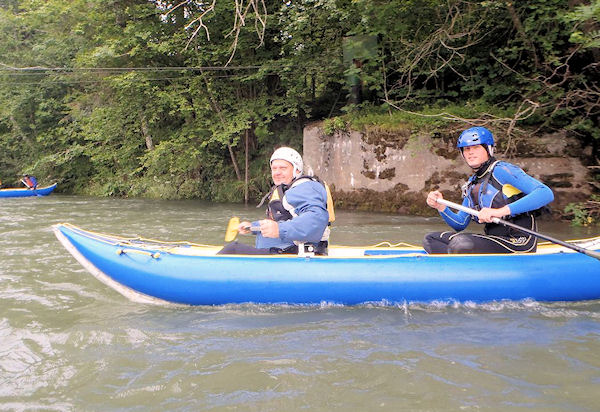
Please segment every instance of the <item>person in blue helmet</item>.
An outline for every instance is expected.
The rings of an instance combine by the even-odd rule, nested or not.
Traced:
[[[243,234],[256,233],[255,247],[234,241],[226,245],[218,254],[297,254],[300,242],[311,247],[315,254],[322,255],[327,254],[329,231],[330,215],[328,211],[328,193],[325,185],[316,177],[303,175],[303,163],[302,158],[296,150],[288,147],[280,147],[274,151],[270,159],[271,176],[274,184],[271,190],[263,199],[259,207],[268,199],[266,214],[268,218],[254,222],[243,221],[238,225],[238,232]]]
[[[479,211],[479,217],[473,217],[462,210],[456,213],[446,206],[438,203],[436,199],[443,198],[442,193],[436,190],[429,193],[426,201],[429,206],[438,210],[441,216],[454,231],[434,232],[426,235],[423,242],[424,249],[429,253],[437,254],[456,253],[501,253],[536,252],[537,240],[535,236],[492,222],[493,218],[501,218],[533,231],[536,231],[536,217],[544,206],[553,201],[554,197],[552,190],[546,185],[525,173],[522,169],[510,163],[498,160],[493,156],[495,142],[492,134],[486,127],[472,127],[462,132],[457,142],[457,146],[467,164],[473,169],[474,173],[463,187],[463,205]],[[469,225],[471,220],[484,224],[484,234],[466,233],[461,232]]]

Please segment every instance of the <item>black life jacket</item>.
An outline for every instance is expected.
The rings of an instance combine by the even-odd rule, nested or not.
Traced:
[[[332,197],[328,185],[315,176],[309,176],[303,175],[294,179],[290,185],[282,184],[272,187],[270,191],[263,197],[257,207],[261,207],[265,200],[269,198],[267,206],[266,212],[267,218],[277,221],[284,221],[289,220],[296,216],[295,208],[286,201],[285,192],[291,188],[308,181],[315,181],[321,183],[325,188],[327,195],[327,209],[329,217],[329,221],[319,243],[315,245],[315,253],[320,255],[327,254],[327,249],[330,232],[331,223],[335,220],[335,215]]]
[[[283,202],[285,193],[292,185],[280,184],[272,188],[270,192],[269,201],[267,205],[266,214],[268,218],[277,221],[276,222],[289,220],[293,218],[292,211],[285,207]]]
[[[267,217],[276,221],[284,221],[292,219],[294,216],[294,208],[285,201],[284,197],[287,190],[309,180],[318,182],[325,187],[327,195],[327,209],[329,216],[329,226],[335,219],[334,205],[329,187],[325,182],[321,181],[318,177],[314,176],[301,175],[293,180],[290,185],[282,184],[272,187],[270,191],[263,197],[257,207],[258,208],[262,206],[267,198],[268,201],[266,213]]]
[[[501,208],[522,198],[526,195],[516,188],[508,184],[502,185],[493,175],[493,171],[499,161],[492,157],[479,169],[477,173],[470,178],[463,190],[465,196],[469,196],[471,205],[474,209],[479,210],[485,207],[494,208]],[[535,229],[535,217],[540,215],[542,209],[538,209],[516,215],[504,217],[504,220],[509,221],[517,225],[531,229]],[[485,223],[484,232],[489,235],[517,237],[522,236],[526,236],[526,234],[500,224],[492,223]],[[473,220],[477,221],[476,217],[472,216]],[[491,191],[489,187],[491,184]]]

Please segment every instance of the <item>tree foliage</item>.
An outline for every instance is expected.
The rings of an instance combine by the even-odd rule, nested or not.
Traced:
[[[593,147],[596,157],[599,150],[599,1],[534,0],[530,2],[441,0],[236,0],[232,1],[154,0],[58,0],[1,1],[0,26],[0,176],[4,182],[17,182],[19,173],[34,173],[46,181],[60,180],[62,190],[98,195],[145,196],[176,198],[190,197],[237,202],[245,197],[256,198],[269,186],[266,159],[275,144],[301,145],[301,127],[308,121],[350,113],[354,116],[398,110],[416,113],[461,106],[472,111],[459,121],[490,125],[507,135],[525,139],[524,125],[546,130],[566,129]],[[363,53],[347,46],[368,39]]]

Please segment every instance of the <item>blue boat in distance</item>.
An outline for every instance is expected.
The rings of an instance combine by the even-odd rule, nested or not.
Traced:
[[[35,189],[21,188],[14,188],[0,189],[0,198],[5,197],[20,197],[43,196],[47,196],[56,188],[57,184],[56,182],[55,184],[48,186]]]
[[[139,238],[127,238],[88,231],[64,222],[53,227],[56,237],[81,265],[98,279],[133,301],[149,303],[174,303],[192,305],[215,305],[245,303],[321,304],[326,303],[350,305],[377,302],[385,304],[401,304],[413,302],[485,302],[505,300],[570,301],[600,299],[600,260],[553,244],[540,244],[536,253],[513,254],[428,255],[419,247],[407,245],[400,247],[381,246],[359,247],[330,246],[328,256],[274,255],[216,255],[221,246],[210,246],[184,242],[168,242]],[[600,250],[600,237],[575,242],[580,246],[593,250]]]

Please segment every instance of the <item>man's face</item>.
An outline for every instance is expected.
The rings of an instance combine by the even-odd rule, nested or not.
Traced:
[[[489,159],[489,155],[486,149],[483,145],[476,145],[472,146],[469,146],[462,149],[463,156],[468,165],[473,169],[477,169],[484,163]]]
[[[294,169],[292,164],[284,160],[276,159],[271,162],[271,167],[272,179],[275,185],[279,185],[283,183],[288,185],[292,183],[293,177],[293,173]]]

